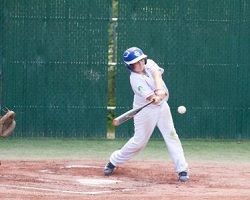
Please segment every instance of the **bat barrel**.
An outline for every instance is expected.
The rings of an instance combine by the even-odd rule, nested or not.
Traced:
[[[149,105],[155,101],[153,100],[144,105],[138,108],[134,109],[132,109],[119,116],[113,120],[113,125],[116,126],[117,126],[132,118],[145,107]]]
[[[113,125],[116,126],[120,125],[119,124],[119,120],[115,119],[113,121]]]

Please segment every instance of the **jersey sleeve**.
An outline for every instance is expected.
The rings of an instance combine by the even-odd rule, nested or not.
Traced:
[[[141,98],[141,101],[145,101],[148,97],[154,94],[154,90],[149,86],[143,77],[135,73],[132,73],[130,77],[130,83],[133,91],[137,98]]]
[[[162,75],[164,73],[164,69],[158,66],[159,65],[152,60],[153,59],[148,59],[147,62],[146,67],[148,71],[152,74],[157,70],[159,70],[161,73]]]

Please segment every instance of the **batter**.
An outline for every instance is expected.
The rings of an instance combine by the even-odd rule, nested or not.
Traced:
[[[175,129],[170,109],[168,104],[169,92],[162,78],[163,69],[158,66],[153,60],[147,59],[147,55],[144,54],[141,49],[135,47],[131,47],[124,52],[123,58],[125,66],[131,71],[130,78],[130,82],[134,95],[133,108],[139,107],[154,99],[154,103],[146,107],[134,116],[134,135],[121,149],[114,152],[112,154],[109,161],[104,168],[104,174],[108,176],[112,174],[117,166],[131,159],[145,148],[156,126],[158,127],[163,137],[171,157],[174,163],[176,173],[178,174],[178,181],[185,182],[189,180],[188,171],[188,165],[186,161],[181,143]]]

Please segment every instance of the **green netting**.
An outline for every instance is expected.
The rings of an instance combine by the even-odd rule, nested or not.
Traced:
[[[119,1],[118,34],[118,49],[117,84],[117,115],[132,107],[133,94],[129,84],[129,72],[122,64],[122,55],[124,50],[132,46],[137,46],[143,49],[144,53],[155,60],[165,71],[164,78],[170,90],[170,98],[169,103],[171,107],[177,131],[184,138],[250,138],[250,62],[249,58],[250,52],[250,2],[246,0],[241,1],[231,0],[178,1],[172,0],[168,1],[162,0],[151,1],[147,0],[136,0],[134,1]],[[133,135],[133,123],[131,122],[117,128],[116,137],[127,137]],[[182,115],[177,114],[176,110],[179,105],[186,105],[188,114]],[[160,137],[158,131],[153,137]]]
[[[2,72],[1,76],[2,80],[2,100],[1,104],[2,108],[7,107],[16,111],[17,127],[15,133],[16,136],[22,136],[33,137],[37,136],[66,137],[105,137],[107,129],[107,82],[108,46],[109,42],[108,33],[111,4],[111,0],[105,1],[96,0],[88,1],[76,0],[72,1],[62,0],[51,1],[29,0],[20,1],[18,0],[1,1],[0,7],[1,15],[0,23],[1,27],[1,40],[0,47]]]
[[[170,90],[170,104],[177,130],[182,138],[249,138],[250,128],[250,56],[250,2],[246,0],[208,0],[200,1],[192,0],[188,1],[162,0],[151,1],[147,0],[136,0],[132,1],[119,1],[117,34],[118,40],[118,47],[115,53],[118,57],[116,84],[116,115],[120,114],[131,108],[133,96],[129,83],[129,71],[123,66],[122,59],[123,51],[132,46],[139,46],[165,70],[164,78]],[[95,137],[102,137],[106,136],[107,98],[107,72],[109,36],[108,32],[111,9],[111,0],[104,1],[98,0],[88,1],[76,0],[72,1],[64,0],[51,0],[47,1],[29,0],[0,0],[0,49],[1,109],[7,107],[17,112],[17,123],[16,136]],[[133,135],[133,124],[132,120],[116,128],[116,137],[128,137]],[[178,115],[175,108],[180,105],[186,105],[188,114]],[[154,137],[161,137],[157,131]]]

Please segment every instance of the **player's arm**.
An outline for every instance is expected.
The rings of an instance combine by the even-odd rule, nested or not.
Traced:
[[[162,78],[162,74],[164,71],[164,69],[160,68],[152,59],[148,59],[147,64],[148,69],[152,75],[154,79],[155,84],[155,88],[154,92],[157,96],[161,96],[161,98],[163,98],[167,96],[167,91],[165,87],[165,84]]]
[[[160,98],[165,98],[163,97],[167,96],[167,93],[165,89],[164,88],[164,83],[162,77],[161,71],[160,70],[156,70],[153,72],[153,76],[155,84],[155,91],[154,91],[156,95],[162,97]]]

